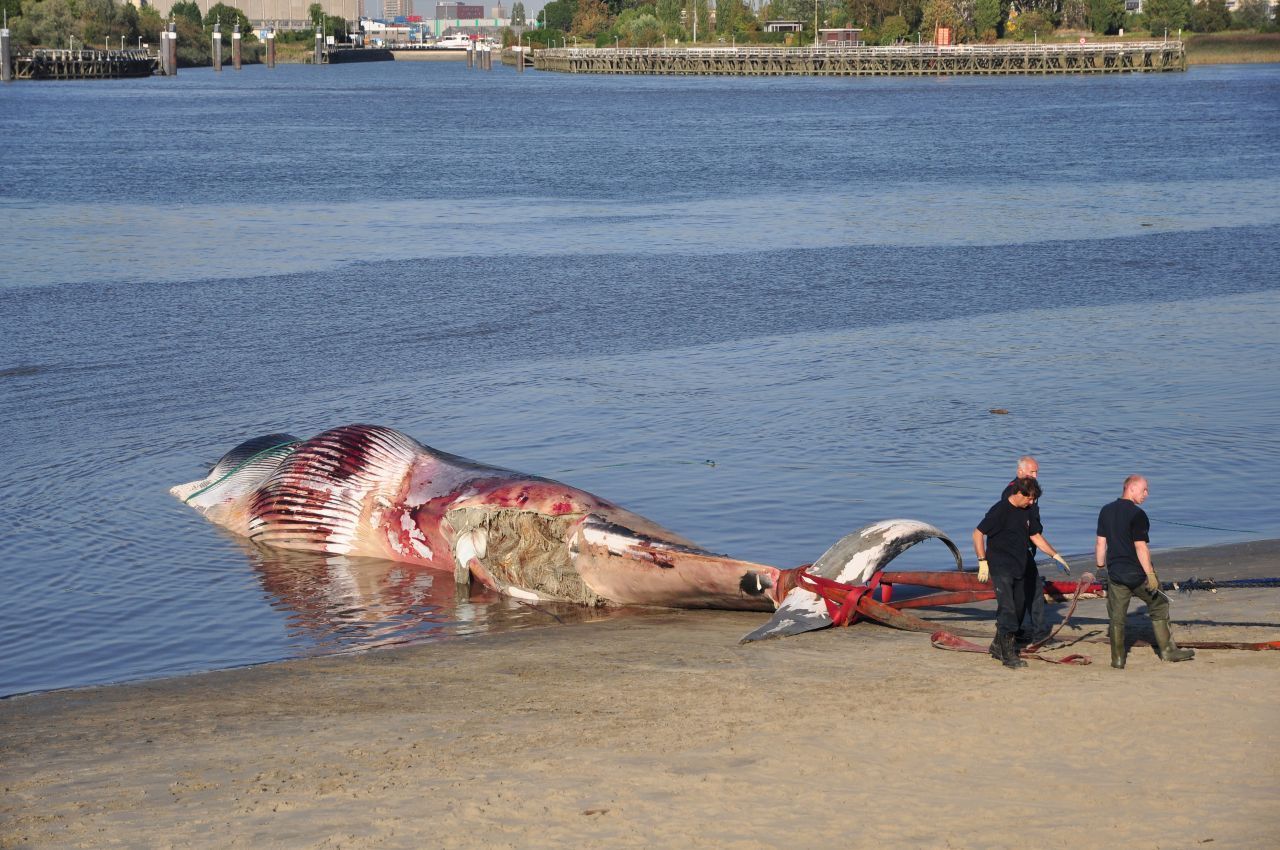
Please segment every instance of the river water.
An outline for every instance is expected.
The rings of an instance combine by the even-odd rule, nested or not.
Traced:
[[[1156,76],[898,79],[617,78],[467,70],[459,63],[382,63],[354,66],[184,70],[174,79],[9,85],[0,89],[0,587],[0,695],[159,676],[607,615],[564,607],[538,610],[482,592],[456,600],[450,579],[388,563],[255,550],[206,523],[167,494],[245,437],[284,430],[304,437],[349,421],[388,424],[448,453],[561,479],[621,503],[716,551],[785,566],[811,561],[842,534],[876,519],[906,515],[936,523],[962,544],[1027,451],[1041,459],[1047,537],[1086,564],[1097,510],[1134,470],[1148,474],[1156,549],[1280,536],[1280,512],[1269,492],[1280,471],[1280,66],[1218,66]],[[945,550],[924,545],[909,557],[945,566]]]

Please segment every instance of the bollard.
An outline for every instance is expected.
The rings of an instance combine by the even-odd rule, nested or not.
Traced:
[[[169,76],[175,76],[177,73],[176,44],[177,37],[176,32],[176,24],[171,21],[168,28],[167,48],[166,53],[167,72]]]
[[[322,27],[317,26],[315,34],[315,42],[313,63],[319,65],[323,63],[323,34]]]
[[[8,82],[12,80],[13,75],[10,42],[10,31],[6,26],[0,29],[0,82]]]
[[[215,22],[214,29],[212,35],[212,60],[213,70],[217,72],[222,72],[222,35],[220,29],[220,22]]]
[[[266,36],[267,68],[274,69],[276,65],[275,36],[274,30],[270,30]]]
[[[233,32],[232,37],[233,67],[235,71],[240,71],[242,66],[241,40],[241,36],[239,24],[237,23]]]

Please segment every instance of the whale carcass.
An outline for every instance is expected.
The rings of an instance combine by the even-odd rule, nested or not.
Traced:
[[[838,617],[820,585],[848,587],[876,578],[887,563],[913,544],[936,537],[950,549],[959,568],[961,560],[954,544],[939,529],[915,520],[889,520],[869,525],[841,539],[810,567],[783,569],[712,553],[649,520],[590,493],[553,480],[482,464],[429,448],[401,432],[381,426],[348,425],[302,440],[284,433],[246,440],[222,457],[204,479],[172,487],[171,493],[213,522],[262,546],[383,558],[452,572],[460,584],[473,580],[521,600],[559,600],[591,605],[650,605],[685,608],[716,608],[775,612],[772,619],[743,640],[783,636],[828,626]]]

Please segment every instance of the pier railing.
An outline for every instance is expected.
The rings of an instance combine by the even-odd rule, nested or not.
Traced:
[[[14,57],[14,78],[19,79],[94,79],[150,76],[159,69],[158,53],[144,49],[107,50],[89,49],[55,49],[37,48],[29,51],[17,53]]]
[[[1024,74],[1078,74],[1177,71],[1186,70],[1185,48],[1180,40],[1036,44],[937,46],[933,45],[784,47],[767,45],[748,45],[688,48],[567,48],[536,50],[532,56],[536,69],[574,73],[703,75],[784,75],[851,76]]]

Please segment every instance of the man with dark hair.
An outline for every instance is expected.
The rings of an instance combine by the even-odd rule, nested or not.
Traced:
[[[1149,519],[1140,506],[1147,498],[1149,490],[1147,479],[1139,475],[1130,475],[1123,482],[1122,497],[1102,507],[1098,519],[1095,555],[1098,568],[1108,570],[1107,604],[1112,668],[1123,669],[1126,663],[1125,626],[1130,599],[1135,596],[1146,604],[1159,657],[1170,662],[1189,660],[1195,655],[1194,650],[1178,648],[1172,639],[1169,624],[1169,601],[1162,591],[1150,557],[1149,542]]]
[[[1029,544],[1026,555],[1026,575],[1024,585],[1026,597],[1024,608],[1028,622],[1025,630],[1021,623],[1015,635],[1015,644],[1027,644],[1043,638],[1047,632],[1045,621],[1045,606],[1043,585],[1036,562],[1036,547]],[[1012,493],[1014,484],[1018,478],[1030,478],[1038,480],[1039,463],[1033,456],[1027,455],[1018,458],[1015,478],[1003,491],[1000,498],[1007,499]],[[1033,515],[1032,524],[1041,526],[1039,502],[1029,508]],[[1071,574],[1066,560],[1056,553],[1051,556],[1065,573]]]
[[[1028,550],[1032,544],[1052,557],[1057,555],[1043,537],[1038,517],[1030,510],[1043,492],[1035,478],[1021,477],[1012,482],[1010,494],[991,507],[973,532],[973,543],[978,562],[978,580],[983,583],[993,580],[997,604],[997,634],[989,649],[991,655],[1009,668],[1025,667],[1026,663],[1019,656],[1014,637],[1024,616],[1027,597],[1025,586],[1027,575],[1026,559]]]

